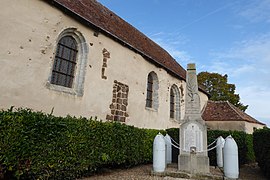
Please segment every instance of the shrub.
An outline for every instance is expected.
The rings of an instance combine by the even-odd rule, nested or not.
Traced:
[[[106,166],[112,167],[119,166],[127,167],[143,163],[152,162],[152,149],[154,138],[159,131],[155,130],[141,129],[115,122],[103,122],[95,120],[83,118],[84,117],[77,118],[69,116],[65,117],[57,117],[39,112],[34,112],[29,109],[19,109],[16,111],[10,110],[0,112],[0,173],[4,174],[6,178],[35,179],[75,179],[96,171],[100,168]]]
[[[252,141],[252,135],[246,133],[241,131],[227,131],[213,130],[209,130],[207,134],[208,138],[208,143],[212,142],[217,138],[220,136],[221,136],[225,139],[226,137],[230,135],[233,137],[237,144],[238,148],[238,152],[239,164],[241,165],[252,162],[255,162],[255,158],[254,153]],[[216,165],[216,152],[215,150],[211,150],[208,155],[210,160],[210,164],[212,165]]]
[[[254,138],[253,141],[256,160],[257,161],[259,166],[268,178],[270,178],[270,143],[268,139],[270,135],[270,129],[268,128],[263,128],[265,129],[256,130],[253,134]]]
[[[224,137],[225,139],[228,135],[232,135],[232,136],[235,140],[238,146],[239,162],[240,165],[251,162],[254,162],[255,160],[252,141],[252,135],[246,134],[245,132],[237,131],[228,131],[212,130],[208,130],[207,133],[207,140],[208,144],[212,143],[215,140],[220,136]],[[177,142],[179,142],[179,129],[177,128],[172,128],[166,130],[169,135]],[[210,165],[215,166],[216,166],[216,151],[215,149],[213,150],[208,152],[209,159],[210,163]],[[177,152],[177,156],[173,151],[173,157],[175,162],[175,157],[176,159],[180,151],[176,150]]]

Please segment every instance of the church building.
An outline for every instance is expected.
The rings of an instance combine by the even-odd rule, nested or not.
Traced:
[[[96,117],[104,121],[117,121],[143,128],[164,129],[174,127],[179,127],[179,121],[184,118],[185,106],[186,71],[170,54],[153,41],[98,2],[94,0],[82,0],[78,1],[62,0],[11,0],[0,0],[1,7],[0,16],[1,26],[0,31],[2,38],[0,45],[1,49],[0,58],[0,109],[7,109],[13,106],[30,108],[34,110],[49,113],[53,110],[53,114],[57,116],[70,116]],[[208,100],[207,93],[200,89],[201,110]]]

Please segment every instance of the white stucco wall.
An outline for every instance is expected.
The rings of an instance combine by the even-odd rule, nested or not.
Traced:
[[[185,82],[178,79],[170,75],[162,68],[158,68],[144,59],[143,57],[100,33],[98,37],[94,36],[94,31],[67,16],[57,9],[42,1],[38,0],[0,0],[0,32],[2,36],[0,46],[0,74],[1,78],[0,85],[0,109],[6,109],[12,106],[19,107],[27,107],[36,110],[41,110],[48,113],[54,108],[54,115],[64,116],[68,114],[76,116],[86,116],[84,117],[96,116],[105,121],[107,114],[110,114],[109,106],[112,101],[112,91],[114,80],[120,82],[129,86],[128,103],[128,107],[127,111],[129,116],[126,120],[126,124],[147,128],[163,129],[171,127],[179,127],[178,123],[169,118],[169,103],[170,87],[175,83],[179,89],[181,85],[185,91]],[[50,75],[59,34],[64,30],[71,27],[76,28],[84,36],[89,50],[84,85],[84,92],[83,96],[78,96],[53,90],[46,85],[49,81]],[[147,76],[152,70],[157,74],[159,81],[159,107],[157,111],[146,109],[145,105],[147,81]],[[105,48],[110,54],[105,72],[107,79],[101,79],[101,72],[103,61],[103,57],[102,50]],[[184,91],[181,95],[181,118],[184,117]],[[200,92],[201,102],[201,107],[203,107],[207,100],[207,96]]]
[[[245,122],[245,128],[247,133],[252,134],[253,133],[255,129],[261,129],[265,127],[265,125],[255,123],[251,123]]]
[[[254,128],[259,129],[263,128],[265,126],[263,125],[254,123],[250,123],[245,121],[206,121],[206,124],[209,129],[214,130],[221,130],[230,131],[228,130],[237,131],[243,131],[249,134],[252,134],[254,130]]]

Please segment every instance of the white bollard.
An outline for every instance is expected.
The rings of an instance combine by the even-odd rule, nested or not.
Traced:
[[[217,145],[218,145],[216,148],[216,154],[217,166],[219,167],[223,167],[223,149],[225,141],[223,137],[221,136],[219,137],[218,138],[216,144]]]
[[[166,164],[170,164],[172,161],[172,149],[171,142],[171,138],[167,133],[165,137],[164,136],[165,141],[166,149],[165,147],[166,151]]]
[[[156,172],[164,172],[165,170],[166,165],[165,158],[165,143],[164,136],[160,133],[155,137],[153,145],[153,171]]]
[[[239,175],[239,171],[238,154],[238,147],[234,139],[233,139],[230,134],[225,140],[224,149],[223,148],[224,158],[223,156],[224,162],[224,173],[227,178],[237,179]]]

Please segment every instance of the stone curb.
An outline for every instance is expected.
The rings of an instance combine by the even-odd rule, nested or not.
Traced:
[[[177,178],[193,179],[204,180],[223,180],[223,176],[214,175],[210,174],[190,174],[185,172],[177,171],[170,171],[166,170],[163,172],[154,172],[152,169],[151,174],[153,176],[167,177],[166,176]]]

